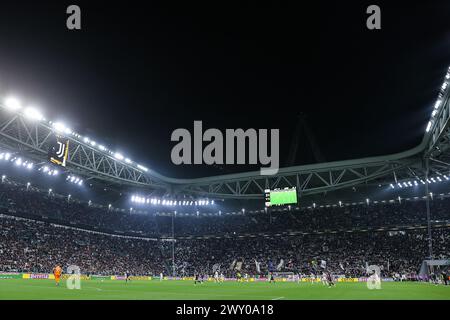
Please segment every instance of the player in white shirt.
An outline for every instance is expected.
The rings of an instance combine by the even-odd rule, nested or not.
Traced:
[[[214,282],[219,282],[219,275],[218,271],[215,271],[214,278]]]
[[[163,279],[163,274],[161,271],[160,276],[160,281],[164,280]]]
[[[324,271],[321,278],[321,281],[323,285],[327,285],[327,275]]]

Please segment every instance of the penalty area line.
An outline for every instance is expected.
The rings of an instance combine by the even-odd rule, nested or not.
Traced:
[[[272,300],[280,300],[285,298],[283,297],[279,297],[271,299]]]

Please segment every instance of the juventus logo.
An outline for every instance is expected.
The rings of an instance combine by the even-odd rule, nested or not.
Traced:
[[[58,158],[63,158],[65,152],[65,148],[66,148],[64,143],[58,141],[57,143],[58,145],[58,152],[57,150],[56,154]]]
[[[52,163],[66,167],[66,161],[68,157],[68,145],[69,141],[68,140],[64,141],[59,141],[60,137],[56,137],[56,140],[52,147],[49,150],[49,159]]]

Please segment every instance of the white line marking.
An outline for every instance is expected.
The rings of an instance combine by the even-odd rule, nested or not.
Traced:
[[[277,300],[284,299],[284,297],[279,297],[271,299],[272,300]]]

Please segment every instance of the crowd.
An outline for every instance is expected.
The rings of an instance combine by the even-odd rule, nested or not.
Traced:
[[[237,272],[253,275],[265,275],[268,271],[301,273],[306,275],[319,273],[326,269],[335,274],[342,274],[349,277],[364,276],[367,265],[379,265],[386,276],[397,273],[413,276],[418,272],[421,263],[428,254],[427,231],[423,226],[426,222],[425,206],[423,201],[418,201],[310,209],[291,211],[198,217],[176,217],[175,222],[175,241],[168,241],[167,236],[171,234],[171,217],[136,214],[114,211],[58,197],[24,189],[18,185],[0,184],[0,271],[35,272],[49,272],[57,263],[63,266],[78,265],[83,273],[109,275],[113,274],[154,275],[175,273],[180,276],[197,273],[212,274],[215,269],[231,277]],[[450,227],[434,225],[432,236],[435,258],[450,258]],[[450,220],[450,200],[445,198],[431,201],[433,220]],[[122,236],[132,231],[141,237]],[[288,236],[288,231],[300,231],[304,233]],[[379,231],[374,229],[387,226],[397,227]]]
[[[338,207],[320,207],[307,209],[278,211],[270,210],[255,213],[238,211],[233,214],[217,214],[201,216],[182,216],[178,213],[174,221],[174,232],[177,237],[204,235],[224,236],[250,233],[313,232],[331,230],[366,229],[384,227],[393,227],[409,225],[426,225],[427,219],[425,201],[421,200],[394,202],[362,204]],[[120,232],[151,237],[172,237],[172,220],[170,216],[140,213],[110,209],[106,206],[100,207],[45,193],[27,190],[25,186],[6,184],[0,184],[0,202],[4,213],[12,212],[13,214],[40,220],[49,220],[62,224],[78,225],[88,229],[103,230],[111,232]],[[433,221],[450,221],[450,198],[436,197],[430,202]]]

